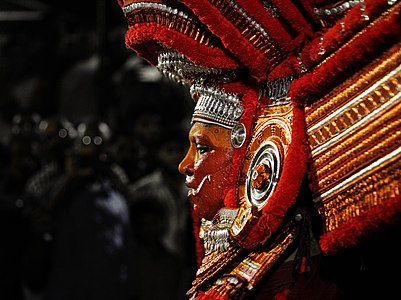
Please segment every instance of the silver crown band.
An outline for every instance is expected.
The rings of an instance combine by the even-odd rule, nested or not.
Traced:
[[[182,12],[167,6],[164,4],[154,3],[140,2],[136,2],[122,8],[124,14],[127,14],[135,10],[144,9],[154,9],[164,11],[171,14],[177,15],[181,17],[189,20],[193,20],[194,19],[190,16]]]
[[[170,79],[183,84],[194,81],[201,77],[205,77],[211,74],[214,75],[218,75],[222,73],[223,69],[210,68],[197,65],[193,63],[187,58],[182,54],[174,50],[168,49],[166,48],[159,52],[158,57],[158,63],[156,67],[162,74]]]
[[[192,122],[198,121],[206,123],[219,125],[228,129],[232,129],[238,122],[243,113],[244,109],[238,95],[230,94],[218,89],[197,84],[190,87],[190,92],[192,97],[196,102],[194,112],[192,118]]]
[[[324,15],[328,16],[342,13],[350,9],[359,4],[363,5],[364,4],[364,0],[349,0],[351,1],[346,1],[336,6],[329,8],[314,8],[314,13],[317,15]]]

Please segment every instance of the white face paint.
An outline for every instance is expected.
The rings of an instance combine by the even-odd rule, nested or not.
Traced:
[[[211,175],[206,175],[202,180],[199,185],[196,189],[190,189],[188,192],[188,196],[194,196],[198,195],[206,180],[208,180],[209,184],[211,181]]]

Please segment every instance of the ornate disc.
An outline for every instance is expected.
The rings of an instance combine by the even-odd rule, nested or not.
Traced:
[[[291,141],[292,104],[285,104],[268,107],[258,119],[258,122],[253,130],[252,139],[249,144],[240,175],[238,187],[238,194],[240,205],[240,209],[231,231],[232,235],[238,238],[248,230],[243,230],[249,222],[257,218],[258,212],[267,204],[277,185],[278,185],[288,147]]]

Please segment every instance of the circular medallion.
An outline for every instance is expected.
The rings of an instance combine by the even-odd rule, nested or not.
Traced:
[[[246,137],[246,130],[245,126],[241,123],[237,123],[232,129],[231,134],[231,143],[234,148],[239,148],[244,144]]]
[[[292,104],[285,104],[287,105],[269,107],[267,111],[259,117],[252,131],[252,138],[247,147],[239,177],[237,189],[237,195],[240,206],[239,211],[230,232],[235,239],[240,240],[246,238],[247,234],[260,215],[260,211],[264,208],[271,198],[279,184],[280,177],[284,167],[284,162],[291,140],[291,128]]]
[[[282,171],[284,159],[289,144],[291,140],[291,134],[290,125],[287,118],[272,118],[258,124],[247,149],[247,154],[244,160],[241,179],[239,183],[239,195],[240,199],[244,199],[248,206],[255,206],[260,210],[264,207],[278,183]]]
[[[279,176],[281,172],[281,161],[280,152],[276,144],[270,141],[264,142],[255,154],[250,165],[246,181],[246,187],[247,197],[252,204],[259,208],[264,206],[269,196],[274,189],[278,182]]]

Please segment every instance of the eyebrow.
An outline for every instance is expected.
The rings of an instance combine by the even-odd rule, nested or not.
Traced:
[[[204,141],[202,140],[204,140],[210,143],[211,141],[211,140],[207,134],[201,133],[200,134],[196,134],[192,136],[194,138],[192,139],[198,140]]]

